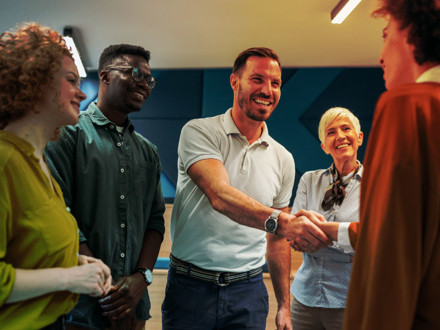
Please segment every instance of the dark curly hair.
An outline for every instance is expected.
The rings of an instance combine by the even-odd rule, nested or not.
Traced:
[[[125,44],[118,44],[116,45],[111,45],[104,49],[100,56],[99,61],[98,72],[100,72],[110,65],[116,58],[121,58],[125,55],[138,55],[142,57],[149,63],[150,57],[150,52],[142,47],[140,46]]]
[[[408,43],[415,46],[414,55],[416,62],[420,65],[427,62],[431,62],[440,63],[440,6],[436,4],[436,0],[381,0],[377,9],[371,14],[375,17],[384,17],[390,15],[400,23],[400,29],[402,30],[409,27],[408,38]]]
[[[34,105],[40,100],[43,94],[43,89],[51,83],[56,72],[60,69],[62,60],[64,56],[72,57],[61,35],[48,27],[41,26],[37,23],[31,22],[19,26],[16,31],[2,33],[0,36],[0,129],[2,129],[10,122],[20,118],[27,112],[33,109]]]
[[[232,73],[236,74],[240,74],[242,69],[245,65],[247,61],[248,58],[254,56],[271,58],[276,60],[281,69],[281,65],[277,54],[271,49],[263,47],[254,47],[245,50],[240,53],[235,60],[233,67]]]

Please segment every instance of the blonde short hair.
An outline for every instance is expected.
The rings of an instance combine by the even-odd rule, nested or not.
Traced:
[[[351,122],[358,136],[361,131],[361,128],[359,120],[351,111],[345,108],[341,107],[334,107],[327,110],[321,117],[318,129],[319,138],[322,144],[324,143],[325,137],[325,130],[336,118],[340,117],[347,118]]]

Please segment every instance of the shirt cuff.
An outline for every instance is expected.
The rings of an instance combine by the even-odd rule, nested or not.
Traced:
[[[349,233],[349,228],[350,222],[343,222],[339,224],[338,233],[337,240],[338,238],[338,247],[342,249],[347,253],[351,253],[355,252],[350,242]]]

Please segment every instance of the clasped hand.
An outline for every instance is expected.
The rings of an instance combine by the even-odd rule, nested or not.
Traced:
[[[106,295],[110,291],[112,279],[110,270],[101,260],[91,257],[83,255],[78,255],[78,266],[67,269],[66,279],[69,284],[69,290],[74,293],[85,294],[95,297]]]
[[[324,217],[318,213],[311,211],[301,210],[290,217],[287,222],[283,231],[285,237],[289,242],[292,248],[298,251],[312,253],[320,249],[330,246],[332,242],[323,231],[319,228],[319,224],[326,221]]]
[[[147,286],[140,273],[136,273],[126,277],[121,277],[111,289],[110,293],[105,297],[99,300],[99,303],[103,311],[103,315],[110,318],[112,324],[112,328],[123,329],[134,329],[136,322],[136,316],[135,314],[136,308]]]

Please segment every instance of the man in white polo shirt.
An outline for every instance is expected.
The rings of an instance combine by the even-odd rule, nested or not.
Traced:
[[[265,263],[267,231],[268,263],[278,303],[277,329],[291,329],[289,288],[290,258],[290,248],[285,238],[298,244],[304,249],[311,250],[325,246],[330,243],[324,233],[304,217],[295,217],[287,211],[294,182],[295,167],[292,155],[281,145],[270,137],[265,123],[278,104],[281,92],[281,66],[277,55],[272,50],[265,48],[251,48],[240,53],[235,61],[230,81],[234,94],[233,107],[224,114],[215,117],[192,120],[182,129],[178,150],[178,179],[176,196],[171,221],[172,252],[165,299],[162,306],[163,329],[265,329],[268,310],[268,294],[262,279],[262,267]]]

